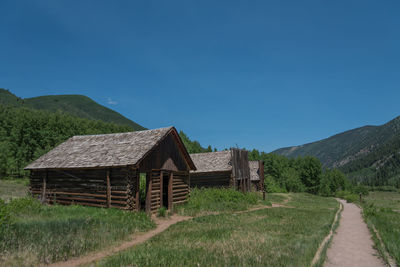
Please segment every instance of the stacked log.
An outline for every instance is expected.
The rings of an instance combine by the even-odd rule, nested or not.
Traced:
[[[203,187],[207,188],[218,187],[227,188],[231,186],[231,171],[226,171],[224,172],[212,172],[196,173],[192,173],[190,177],[190,185],[193,189],[195,187],[199,188]]]
[[[151,212],[153,213],[157,211],[161,206],[161,202],[162,196],[160,174],[161,176],[161,171],[157,170],[153,170],[151,173],[152,181],[151,200]]]
[[[172,200],[173,204],[179,204],[187,202],[187,199],[190,191],[189,186],[189,176],[187,172],[175,172],[174,171],[173,176],[172,195],[173,193]]]
[[[31,171],[30,182],[30,191],[34,197],[44,199],[50,204],[54,203],[67,205],[74,204],[97,207],[107,207],[108,199],[111,207],[122,209],[127,209],[131,207],[128,204],[128,196],[127,169],[123,168],[117,168],[113,169],[89,169],[85,170],[81,169],[63,170],[45,170]],[[108,198],[107,189],[107,173],[109,171],[111,191],[111,199]],[[45,184],[42,182],[45,180]]]

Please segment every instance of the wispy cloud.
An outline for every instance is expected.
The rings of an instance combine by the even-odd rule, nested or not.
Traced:
[[[109,99],[108,97],[107,102],[109,105],[116,105],[119,103],[117,101],[113,101],[110,97]]]

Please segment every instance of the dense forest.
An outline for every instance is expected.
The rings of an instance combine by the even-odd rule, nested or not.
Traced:
[[[98,134],[134,131],[131,127],[104,122],[97,120],[82,119],[65,113],[36,110],[22,107],[0,105],[0,178],[5,177],[23,177],[28,173],[22,169],[28,164],[60,143],[75,135]],[[195,141],[191,141],[182,131],[181,133],[184,143],[190,153],[196,153],[210,151],[211,147],[206,148],[201,147],[199,143]]]
[[[338,191],[345,190],[349,190],[352,186],[342,172],[336,169],[323,169],[321,163],[317,158],[309,156],[294,158],[288,158],[277,154],[260,152],[255,149],[249,152],[249,160],[264,160],[265,183],[267,192],[306,192],[314,194],[319,194],[325,196],[329,196],[333,195]]]
[[[341,170],[348,174],[349,179],[371,186],[391,186],[400,188],[400,136],[395,136],[385,144],[364,156],[357,159],[341,167]]]

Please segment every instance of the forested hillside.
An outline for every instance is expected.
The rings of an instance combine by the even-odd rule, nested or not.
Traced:
[[[336,167],[347,173],[350,179],[364,184],[376,186],[388,185],[400,187],[400,116],[381,126],[367,126],[344,132],[323,140],[301,146],[278,149],[272,153],[287,156],[293,158],[300,156],[314,156],[321,160],[324,167]]]
[[[101,105],[96,104],[87,106],[93,108],[77,110],[70,112],[66,111],[70,106],[73,110],[73,105],[67,105],[68,101],[60,101],[63,103],[62,108],[58,109],[56,100],[52,105],[54,107],[42,111],[39,104],[31,105],[27,105],[25,99],[22,99],[5,90],[0,89],[0,178],[5,177],[21,177],[28,173],[22,170],[27,164],[45,153],[60,143],[75,135],[96,134],[100,134],[133,131],[137,129],[121,120],[117,120],[113,123],[107,122],[112,116],[107,119],[88,119],[82,115],[78,116],[70,114],[81,114],[82,110],[86,110],[87,114],[96,114],[96,107]],[[196,141],[191,141],[181,130],[180,135],[190,154],[211,151],[211,147],[204,148]],[[58,98],[50,98],[43,97],[43,106]],[[126,118],[115,112],[120,117]]]
[[[60,143],[75,135],[123,132],[131,131],[133,129],[128,126],[123,126],[110,123],[79,118],[63,113],[53,113],[20,107],[15,107],[0,105],[0,177],[8,176],[19,177],[26,173],[22,170],[28,163],[37,158]]]
[[[16,96],[7,90],[0,88],[0,104],[23,107],[48,111],[51,112],[60,112],[83,118],[95,120],[100,120],[106,122],[129,126],[135,130],[141,130],[145,129],[144,127],[127,118],[115,111],[101,105],[86,96],[80,95],[57,95],[41,96],[23,99]]]
[[[350,179],[367,185],[376,186],[391,186],[400,188],[400,136],[395,136],[383,145],[364,156],[359,158],[344,165],[340,169],[346,173]]]

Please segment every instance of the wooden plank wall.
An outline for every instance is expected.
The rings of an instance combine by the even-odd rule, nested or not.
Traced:
[[[236,182],[237,188],[243,191],[244,192],[249,191],[251,190],[250,179],[250,173],[248,157],[248,151],[234,148],[232,150],[231,148],[232,156],[232,168],[233,178]]]
[[[190,190],[189,185],[189,181],[190,181],[188,172],[173,172],[172,175],[173,175],[172,192],[172,201],[173,205],[187,202]]]
[[[225,172],[213,172],[195,173],[191,173],[190,178],[190,187],[194,188],[195,187],[199,188],[204,187],[206,188],[219,187],[227,188],[231,186],[231,176],[232,172],[231,171],[227,171]]]
[[[45,202],[63,204],[77,204],[96,207],[113,207],[121,209],[137,209],[136,201],[137,183],[137,171],[126,168],[115,168],[111,169],[90,169],[82,170],[78,169],[70,170],[51,170],[31,171],[30,180],[30,191],[34,197],[39,197]],[[109,179],[109,184],[108,182],[107,175]]]

